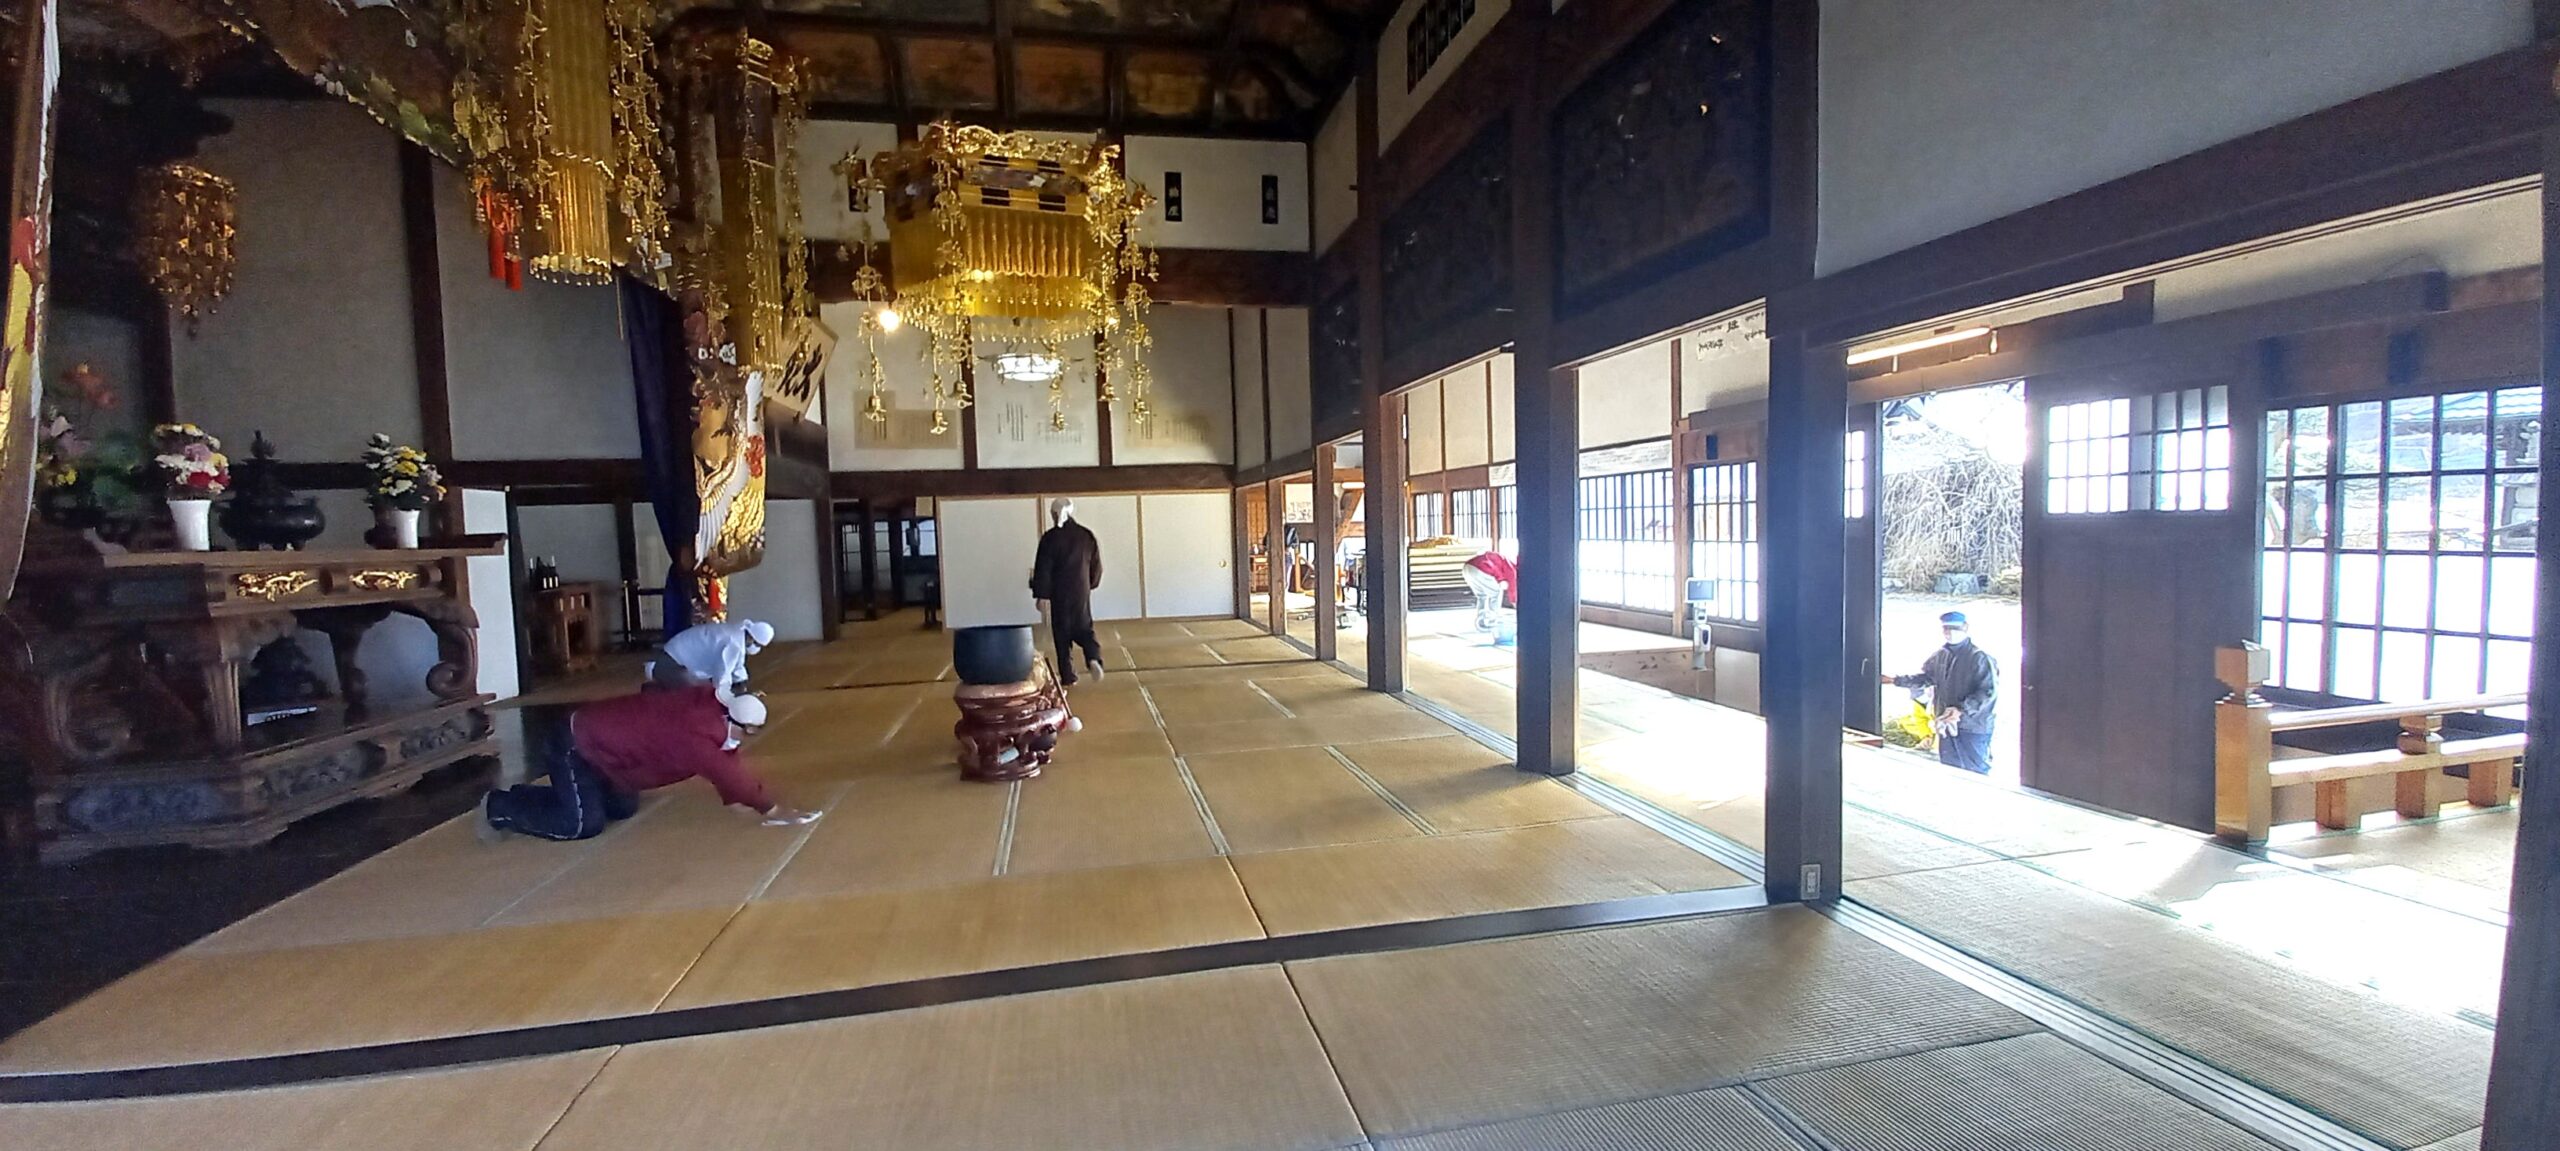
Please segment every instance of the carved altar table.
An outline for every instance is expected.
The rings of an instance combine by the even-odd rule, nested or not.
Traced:
[[[155,844],[237,847],[263,842],[296,820],[356,798],[396,793],[436,767],[497,752],[486,695],[477,694],[477,619],[470,606],[466,559],[501,553],[499,537],[474,537],[449,548],[277,552],[164,552],[30,556],[0,628],[0,734],[0,801],[18,803],[45,860],[67,859],[110,848]],[[394,613],[424,621],[435,649],[415,684],[369,685],[357,654],[367,632]],[[337,673],[334,690],[308,667],[293,637],[305,629],[324,636]]]

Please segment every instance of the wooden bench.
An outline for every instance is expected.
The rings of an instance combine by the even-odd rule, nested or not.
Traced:
[[[2401,704],[2379,704],[2280,712],[2258,693],[2272,668],[2266,651],[2254,644],[2217,651],[2217,676],[2230,691],[2216,706],[2216,827],[2223,839],[2262,844],[2268,837],[2277,787],[2314,786],[2315,819],[2322,828],[2347,831],[2360,826],[2361,814],[2350,800],[2349,785],[2357,779],[2393,776],[2395,808],[2404,819],[2428,818],[2440,810],[2430,782],[2445,767],[2466,767],[2466,798],[2472,806],[2483,809],[2513,803],[2515,766],[2527,746],[2523,733],[2446,741],[2441,734],[2444,716],[2522,704],[2523,695],[2472,696]],[[2373,751],[2276,757],[2275,733],[2394,720],[2402,727],[2396,747]]]

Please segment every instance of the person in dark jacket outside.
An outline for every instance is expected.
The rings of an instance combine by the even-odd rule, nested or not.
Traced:
[[[819,815],[782,806],[737,751],[742,739],[761,729],[768,713],[761,697],[739,694],[723,703],[710,683],[688,687],[651,690],[587,704],[571,712],[553,753],[548,784],[525,784],[493,791],[483,798],[479,829],[485,839],[512,832],[553,840],[579,840],[599,835],[610,822],[631,817],[637,810],[639,793],[699,777],[713,786],[723,803],[752,810],[770,827],[812,823]]]
[[[1940,616],[1944,646],[1930,655],[1917,675],[1882,677],[1885,684],[1908,688],[1931,687],[1938,754],[1943,763],[1984,775],[1991,770],[1991,740],[1995,726],[1998,693],[1996,660],[1973,643],[1966,615],[1952,610]]]
[[[1031,593],[1049,613],[1059,681],[1069,687],[1078,682],[1073,647],[1082,647],[1085,668],[1099,681],[1105,675],[1091,608],[1091,592],[1101,584],[1103,570],[1098,541],[1091,531],[1074,521],[1072,500],[1058,499],[1051,503],[1052,526],[1040,538],[1030,581]]]

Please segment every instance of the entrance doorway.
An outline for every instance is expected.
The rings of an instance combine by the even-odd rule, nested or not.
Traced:
[[[1992,778],[2014,784],[2021,778],[2021,673],[2024,666],[2023,484],[2028,440],[2028,412],[2023,380],[1885,401],[1878,412],[1876,516],[1881,669],[1885,675],[1913,676],[1941,645],[1941,616],[1952,611],[1966,616],[1974,642],[1997,661],[1999,702],[1992,742]],[[1925,739],[1925,725],[1916,721],[1926,690],[1870,683],[1881,695],[1880,713],[1887,742],[1908,746]],[[1851,467],[1858,469],[1865,446],[1861,432],[1852,432]],[[1950,701],[1930,701],[1925,710],[1936,711]]]

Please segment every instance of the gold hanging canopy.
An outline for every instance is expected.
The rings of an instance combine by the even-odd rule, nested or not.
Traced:
[[[191,333],[202,315],[209,314],[232,286],[235,258],[237,192],[231,181],[189,163],[172,163],[142,171],[136,192],[136,255],[144,277],[172,310],[183,317]]]
[[[467,167],[480,221],[491,237],[492,272],[513,279],[511,263],[521,263],[543,278],[574,283],[606,283],[619,265],[654,283],[667,265],[662,131],[648,0],[461,0],[449,32],[456,63],[452,97],[455,127],[469,156]]]
[[[1134,419],[1147,420],[1148,283],[1156,276],[1155,253],[1138,241],[1136,223],[1152,201],[1146,190],[1122,175],[1117,148],[936,122],[916,141],[845,172],[849,181],[866,176],[884,188],[891,243],[891,279],[899,312],[926,333],[936,414],[948,398],[965,407],[972,401],[964,365],[983,356],[1008,380],[1049,385],[1053,429],[1066,428],[1064,368],[1068,345],[1091,340],[1099,398],[1111,404],[1125,385]]]

